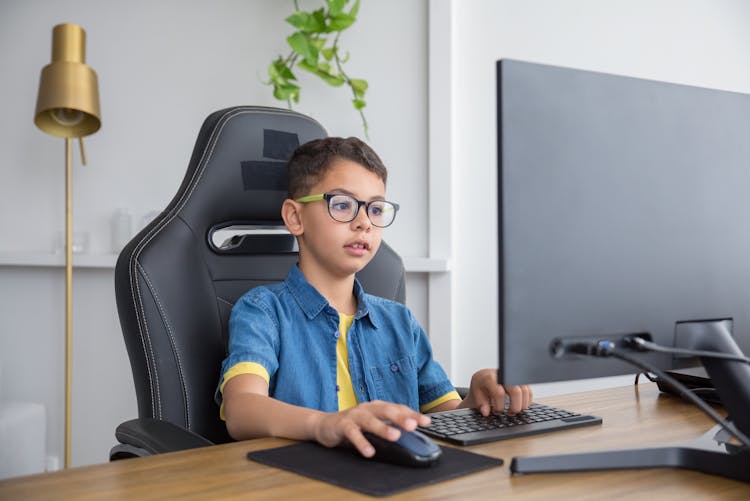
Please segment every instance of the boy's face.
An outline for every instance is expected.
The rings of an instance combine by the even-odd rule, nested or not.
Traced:
[[[294,203],[295,214],[290,218],[285,217],[289,231],[298,237],[300,249],[300,266],[305,274],[323,274],[337,278],[345,278],[354,274],[366,266],[378,250],[382,237],[382,229],[373,225],[368,218],[365,206],[361,207],[355,219],[349,222],[338,222],[329,215],[327,200],[302,203],[287,200],[285,204]],[[385,185],[379,176],[357,163],[346,159],[336,159],[325,175],[306,195],[329,194],[347,194],[361,201],[367,202],[385,199]]]

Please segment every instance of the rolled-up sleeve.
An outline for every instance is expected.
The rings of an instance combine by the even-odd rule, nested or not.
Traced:
[[[252,367],[255,363],[265,369],[269,382],[272,381],[278,368],[279,338],[279,324],[277,318],[259,298],[259,292],[251,291],[240,298],[233,308],[230,317],[229,328],[228,354],[222,363],[220,376],[215,395],[216,404],[221,404],[222,400],[221,390],[227,375],[237,375],[243,371],[230,370],[234,367]]]

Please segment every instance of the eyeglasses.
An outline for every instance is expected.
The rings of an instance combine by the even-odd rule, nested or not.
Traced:
[[[328,210],[329,214],[335,221],[342,222],[351,222],[357,217],[360,207],[365,206],[368,218],[375,227],[385,228],[392,224],[399,208],[399,204],[382,200],[375,200],[370,202],[366,202],[358,200],[352,196],[344,194],[320,194],[302,197],[295,200],[296,202],[305,203],[322,200],[326,200],[328,204]]]

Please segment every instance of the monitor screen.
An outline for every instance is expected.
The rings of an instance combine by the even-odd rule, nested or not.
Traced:
[[[648,332],[656,343],[672,346],[680,322],[725,318],[737,343],[744,353],[750,352],[750,95],[509,60],[497,62],[499,297],[499,381],[508,384],[549,382],[633,373],[638,370],[613,359],[588,358],[553,360],[548,349],[553,338],[575,336],[606,338],[622,334]],[[643,359],[665,370],[679,365],[670,355],[646,354]]]

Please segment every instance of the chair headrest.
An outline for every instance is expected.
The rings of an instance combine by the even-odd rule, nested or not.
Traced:
[[[326,137],[326,130],[314,119],[291,110],[252,106],[239,106],[218,111],[208,116],[199,133],[185,177],[176,195],[165,211],[179,217],[198,235],[207,235],[210,229],[219,226],[242,225],[284,225],[279,211],[287,193],[287,162],[296,147],[311,140]]]

